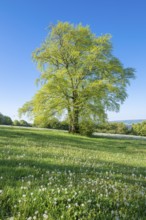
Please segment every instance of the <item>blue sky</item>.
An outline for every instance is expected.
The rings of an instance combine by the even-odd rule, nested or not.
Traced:
[[[34,50],[39,47],[47,35],[47,28],[51,23],[55,23],[58,21],[67,21],[76,24],[81,23],[84,25],[89,25],[91,29],[97,36],[102,34],[109,33],[112,35],[113,51],[114,55],[118,57],[124,65],[126,67],[132,67],[136,69],[136,79],[131,81],[131,85],[127,89],[129,96],[123,105],[122,105],[119,113],[109,113],[109,119],[112,120],[137,119],[146,119],[146,46],[146,0],[89,0],[32,0],[0,0],[0,85],[0,112],[5,115],[9,115],[13,119],[17,118],[17,111],[25,102],[30,100],[37,90],[35,83],[35,80],[39,75],[35,65],[32,61],[31,55]]]

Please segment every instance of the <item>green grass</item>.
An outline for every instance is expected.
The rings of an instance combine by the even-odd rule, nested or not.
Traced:
[[[138,140],[125,140],[102,138],[89,138],[70,134],[62,132],[42,130],[0,127],[0,220],[29,220],[33,219],[44,220],[42,219],[57,220],[120,220],[124,219],[131,220],[146,220],[146,141]]]

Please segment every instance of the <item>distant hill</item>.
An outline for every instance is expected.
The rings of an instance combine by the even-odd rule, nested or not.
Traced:
[[[130,125],[143,122],[144,121],[146,121],[146,119],[137,119],[133,120],[124,120],[110,121],[113,122],[121,123],[121,122],[127,125]]]

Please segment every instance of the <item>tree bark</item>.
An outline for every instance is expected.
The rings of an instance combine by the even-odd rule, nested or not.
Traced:
[[[74,112],[74,120],[73,129],[73,133],[79,133],[79,112],[77,108]]]
[[[72,121],[70,125],[70,132],[73,133],[79,133],[79,107],[76,105],[78,104],[77,101],[78,101],[77,98],[78,100],[78,95],[76,90],[74,90],[73,93],[73,104],[72,117]]]

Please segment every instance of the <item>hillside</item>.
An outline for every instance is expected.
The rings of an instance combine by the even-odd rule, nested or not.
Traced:
[[[31,220],[36,219],[41,220],[45,219],[54,220],[99,220],[97,219],[113,220],[124,219],[145,220],[146,212],[145,206],[146,198],[146,140],[115,139],[101,138],[89,138],[81,136],[73,135],[63,132],[44,130],[0,127],[0,219],[5,220]]]

